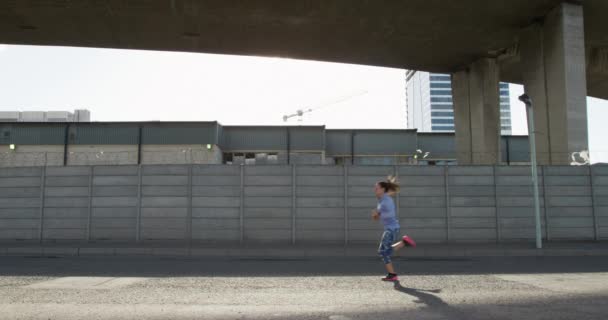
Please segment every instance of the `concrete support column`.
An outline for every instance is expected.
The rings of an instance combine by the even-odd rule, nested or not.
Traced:
[[[537,152],[537,164],[542,165],[551,164],[551,158],[549,138],[548,113],[548,107],[546,87],[546,78],[543,48],[542,24],[535,24],[526,28],[522,33],[520,37],[520,49],[522,69],[522,74],[525,92],[531,97],[533,102],[536,150]]]
[[[452,90],[453,100],[457,157],[459,165],[476,164],[490,165],[500,163],[500,114],[499,91],[499,69],[495,59],[484,58],[471,64],[468,69],[452,74]]]
[[[534,111],[536,138],[537,162],[541,165],[563,165],[571,163],[573,154],[588,150],[586,92],[586,74],[584,38],[583,9],[581,5],[569,3],[562,3],[547,14],[543,22],[531,26],[523,30],[520,39],[520,49],[523,72],[523,80],[526,93],[532,98]]]

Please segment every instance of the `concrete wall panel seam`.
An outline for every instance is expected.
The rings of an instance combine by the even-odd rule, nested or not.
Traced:
[[[239,217],[240,241],[239,239],[241,246],[244,242],[244,166],[240,164],[240,192]]]
[[[136,242],[140,242],[141,240],[141,227],[142,205],[142,182],[143,170],[143,166],[141,163],[138,167],[138,172],[137,199],[137,211],[135,237]]]
[[[501,232],[500,217],[498,199],[498,195],[496,179],[496,166],[493,166],[494,187],[495,204],[496,212],[495,210],[496,217],[495,222],[496,220],[496,242],[500,244],[502,237]]]
[[[343,172],[344,176],[343,180],[344,184],[344,245],[346,246],[349,242],[349,221],[348,202],[349,198],[348,189],[349,182],[348,184],[348,166],[344,165],[343,168]]]
[[[45,194],[46,174],[46,166],[42,167],[40,179],[40,201],[39,230],[39,234],[38,238],[40,243],[42,243],[43,239],[43,230],[44,216],[45,198]]]
[[[94,170],[95,166],[91,166],[89,172],[88,198],[89,198],[87,210],[87,232],[86,237],[87,241],[90,241],[91,239],[92,216],[92,203],[93,199],[92,194],[93,184]]]
[[[188,200],[187,207],[187,231],[186,238],[190,247],[192,242],[193,234],[192,236],[193,225],[192,227],[193,222],[192,215],[193,202],[192,191],[193,169],[193,165],[191,163],[188,167],[188,173],[187,171],[188,177],[187,196]]]
[[[297,187],[296,178],[296,164],[292,165],[292,204],[291,209],[292,223],[291,228],[292,236],[292,240],[291,238],[292,245],[296,243],[296,212],[297,214],[296,205],[296,185]]]
[[[594,241],[598,241],[600,236],[599,223],[597,215],[598,208],[597,206],[597,202],[595,193],[594,182],[594,174],[595,176],[594,167],[589,165],[590,187],[591,191],[592,207],[593,220],[594,230]]]
[[[547,191],[546,176],[546,171],[547,166],[541,166],[542,181],[543,193],[543,200],[544,204],[543,206],[545,222],[545,237],[547,241],[551,241],[550,226],[550,222],[549,218],[550,214],[550,212],[549,214],[550,208],[549,204],[547,200],[547,194],[546,189]]]
[[[444,170],[444,181],[446,210],[446,217],[445,215],[446,223],[446,242],[449,242],[451,239],[450,230],[451,232],[451,208],[450,201],[449,178],[449,167],[445,165]]]

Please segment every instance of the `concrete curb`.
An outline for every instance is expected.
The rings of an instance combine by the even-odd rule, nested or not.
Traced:
[[[316,257],[376,257],[376,245],[338,246],[247,246],[243,247],[235,246],[176,246],[115,244],[107,246],[107,244],[52,244],[48,245],[32,244],[6,244],[0,247],[0,256],[157,256],[180,257],[249,257],[253,258],[258,257],[305,258]],[[608,243],[568,243],[548,244],[544,249],[537,249],[530,245],[515,244],[509,245],[484,244],[468,245],[423,245],[416,248],[402,250],[394,256],[403,258],[414,257],[504,257],[527,256],[608,256]]]

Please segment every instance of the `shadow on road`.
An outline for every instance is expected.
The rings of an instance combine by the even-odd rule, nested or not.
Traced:
[[[449,316],[450,319],[466,319],[466,316],[462,312],[448,304],[439,297],[435,295],[441,293],[441,289],[429,290],[405,287],[401,285],[400,281],[396,281],[394,284],[394,289],[398,291],[419,299],[413,302],[424,304],[426,308],[428,308],[434,313],[439,313],[446,316]]]

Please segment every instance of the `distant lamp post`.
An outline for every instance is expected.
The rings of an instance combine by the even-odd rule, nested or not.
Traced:
[[[536,235],[536,248],[541,250],[542,246],[541,228],[540,215],[540,210],[538,186],[537,164],[536,155],[535,134],[534,121],[532,105],[532,99],[525,93],[518,97],[526,106],[527,119],[528,123],[529,140],[530,148],[531,170],[533,186],[534,198],[535,219]]]
[[[13,151],[16,149],[16,145],[14,144],[10,144],[9,147],[10,150]]]
[[[212,144],[207,144],[206,146],[208,150],[211,150],[212,148]]]

